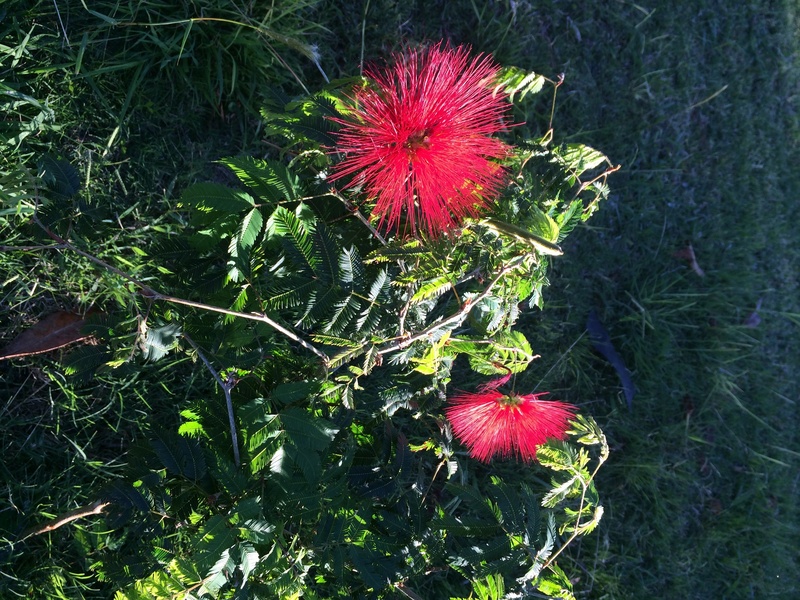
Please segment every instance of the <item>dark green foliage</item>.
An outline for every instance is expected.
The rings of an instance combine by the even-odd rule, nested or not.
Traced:
[[[299,200],[302,195],[301,180],[288,168],[279,162],[266,160],[257,160],[251,157],[225,158],[222,163],[233,171],[237,178],[258,197],[275,205],[282,202]]]
[[[276,90],[263,112],[268,132],[283,146],[277,159],[229,158],[218,161],[232,174],[190,185],[181,193],[180,214],[147,224],[158,229],[145,246],[123,227],[105,248],[92,245],[98,234],[137,211],[135,202],[120,212],[92,199],[71,161],[46,157],[39,161],[37,182],[44,191],[37,213],[42,238],[60,242],[66,256],[79,257],[99,278],[101,313],[91,324],[97,344],[74,349],[63,362],[66,373],[87,381],[150,369],[165,380],[186,377],[180,422],[153,422],[127,451],[127,467],[103,488],[106,537],[100,523],[80,533],[83,559],[105,588],[131,598],[166,597],[191,591],[199,597],[286,596],[296,592],[381,597],[401,585],[439,597],[496,574],[507,588],[535,566],[540,538],[530,498],[546,491],[534,478],[478,483],[468,459],[459,455],[440,414],[445,390],[460,355],[478,376],[520,373],[535,358],[526,337],[513,329],[519,314],[518,304],[546,284],[544,252],[559,233],[554,218],[565,220],[562,205],[547,205],[525,178],[520,178],[519,198],[504,227],[476,220],[444,238],[415,244],[407,240],[384,241],[354,215],[367,200],[353,193],[343,198],[324,183],[343,92],[361,80],[349,80],[306,99],[282,99]],[[121,122],[147,80],[150,64],[118,66],[133,73],[120,112]],[[508,85],[524,96],[539,79],[510,70]],[[563,164],[564,190],[573,192],[582,168]],[[92,38],[85,38],[83,69],[91,63]],[[215,382],[223,389],[225,407],[207,384]],[[162,398],[148,390],[142,404],[156,404]],[[198,386],[198,366],[208,371],[206,383]],[[95,87],[104,73],[93,71],[88,79]],[[304,357],[312,342],[326,349]],[[510,501],[525,496],[523,513]],[[117,22],[96,10],[94,17]]]
[[[66,161],[57,159],[47,155],[38,160],[39,178],[47,187],[49,199],[55,202],[63,202],[68,200],[77,194],[81,186],[78,173],[74,167]]]
[[[260,111],[266,123],[267,131],[272,134],[283,137],[288,144],[283,150],[291,150],[294,145],[303,144],[320,145],[326,148],[333,148],[337,142],[330,132],[338,130],[338,126],[332,118],[342,118],[336,107],[336,98],[329,92],[317,94],[309,98],[292,99],[275,93],[265,108]],[[329,89],[346,88],[357,80],[340,80],[333,86],[328,86]]]

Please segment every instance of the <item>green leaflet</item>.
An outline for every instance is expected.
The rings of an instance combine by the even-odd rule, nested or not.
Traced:
[[[538,590],[550,598],[557,598],[563,600],[576,600],[572,592],[572,583],[561,568],[554,564],[550,564],[550,571],[544,573],[536,582],[536,586]]]
[[[253,208],[246,214],[239,227],[235,241],[238,246],[245,249],[249,249],[255,242],[257,237],[261,231],[263,224],[263,216],[258,208]]]
[[[348,249],[343,249],[339,257],[338,265],[341,273],[340,278],[342,285],[347,286],[360,286],[364,280],[364,263],[356,247],[352,246]]]
[[[532,360],[536,358],[526,338],[520,331],[501,331],[495,334],[492,339],[477,338],[473,339],[461,337],[450,339],[448,343],[448,351],[455,355],[461,353],[467,355],[471,368],[477,372],[486,375],[504,375],[510,373],[519,373],[525,370]]]
[[[575,200],[569,204],[565,211],[556,217],[556,221],[558,228],[558,237],[556,241],[561,241],[567,237],[579,223],[587,219],[583,210],[583,202],[579,200]]]
[[[545,77],[534,72],[527,72],[517,67],[509,66],[501,69],[496,79],[495,87],[496,91],[501,91],[509,95],[509,101],[521,100],[528,94],[535,94],[541,91],[546,80]]]
[[[321,382],[313,380],[311,381],[305,380],[286,383],[278,385],[270,394],[271,399],[278,405],[285,405],[293,403],[313,395],[317,393],[321,386]]]
[[[388,292],[388,275],[386,269],[378,270],[371,282],[368,278],[357,247],[342,248],[330,229],[321,222],[313,221],[313,230],[309,231],[307,218],[303,220],[283,207],[278,207],[270,218],[267,228],[273,238],[282,238],[285,257],[277,263],[281,268],[273,268],[273,281],[266,306],[276,309],[302,309],[294,318],[297,324],[309,329],[316,328],[319,333],[339,338],[349,329],[358,340],[379,327],[384,314],[381,299]],[[290,275],[283,275],[288,260],[291,264]]]
[[[312,238],[304,222],[299,217],[282,206],[278,206],[268,219],[267,230],[268,235],[277,236],[285,240],[287,249],[298,259],[306,264],[313,271],[318,265],[318,258],[312,247]]]
[[[495,477],[492,485],[489,489],[490,496],[495,502],[501,514],[502,521],[505,531],[510,534],[522,534],[526,533],[527,527],[527,521],[525,513],[524,505],[520,496],[516,489],[512,486]]]
[[[308,302],[310,297],[317,287],[317,282],[312,279],[304,279],[297,277],[291,277],[282,282],[270,290],[270,295],[267,306],[277,310],[281,310],[300,306]]]
[[[363,334],[374,331],[379,326],[381,319],[385,314],[385,309],[382,307],[379,299],[387,294],[389,283],[389,277],[386,270],[382,269],[377,274],[375,278],[371,284],[367,294],[366,305],[360,314],[356,322],[356,327],[357,331]]]
[[[322,327],[322,332],[335,334],[339,332],[343,332],[358,312],[361,303],[360,299],[355,296],[351,293],[345,297],[335,302],[326,323]]]
[[[0,204],[7,207],[0,209],[0,218],[12,215],[27,216],[34,212],[38,189],[38,181],[29,171],[20,165],[16,165],[8,172],[0,171]]]
[[[360,344],[352,348],[349,348],[331,357],[329,364],[329,369],[336,369],[363,354],[367,351],[367,345],[363,344]]]
[[[200,480],[205,476],[207,469],[205,458],[198,440],[181,436],[171,432],[155,429],[151,433],[150,445],[164,466],[171,474],[181,476],[194,481]]]
[[[600,152],[586,145],[573,143],[566,145],[565,150],[560,153],[560,156],[567,168],[579,176],[585,172],[595,168],[608,161],[607,157]]]
[[[276,414],[272,413],[269,401],[264,398],[256,398],[240,409],[238,415],[241,422],[245,424],[242,434],[242,441],[248,460],[251,473],[257,474],[267,467],[273,455],[278,448],[280,443],[278,439],[281,435],[280,423]]]
[[[335,425],[327,420],[313,417],[303,410],[295,407],[289,407],[280,412],[280,420],[290,441],[295,445],[300,448],[316,451],[324,450],[339,430]]]
[[[355,348],[361,348],[362,345],[349,339],[333,336],[321,334],[315,334],[311,338],[316,342],[322,344],[336,347]]]
[[[305,410],[295,407],[288,407],[279,413],[279,419],[285,434],[285,442],[273,456],[270,462],[270,470],[276,475],[292,478],[292,465],[298,467],[307,483],[314,485],[319,481],[322,475],[322,459],[321,454],[327,447],[339,429],[329,421],[309,415]]]
[[[331,321],[325,318],[336,309],[340,317],[342,312],[338,307],[342,300],[342,290],[337,286],[324,287],[317,282],[317,284],[310,293],[307,301],[306,308],[298,323],[309,329],[319,322],[323,320],[323,327]],[[344,331],[337,329],[326,328],[324,332],[333,335],[341,335]],[[349,294],[345,297],[345,301],[349,298]]]
[[[195,207],[201,210],[211,210],[223,213],[240,213],[255,206],[254,198],[248,193],[215,183],[197,183],[187,188],[181,196],[181,202],[188,206]]]
[[[224,516],[217,514],[208,519],[193,537],[193,545],[196,549],[196,564],[199,572],[211,572],[222,556],[236,541],[237,537],[235,531]]]
[[[512,224],[503,222],[493,218],[486,218],[480,222],[499,234],[516,239],[531,246],[543,254],[558,256],[563,254],[562,249],[550,239],[558,239],[558,226],[552,219],[537,209],[533,212],[535,216],[532,226],[536,227],[548,239]]]
[[[339,281],[340,250],[337,241],[333,236],[329,228],[323,223],[319,221],[313,233],[313,244],[312,249],[315,259],[316,268],[312,267],[317,278],[324,284],[329,284]]]
[[[472,580],[473,591],[478,600],[501,600],[506,597],[504,581],[503,575],[499,574],[489,575],[482,579]]]
[[[81,188],[80,178],[77,170],[68,162],[54,157],[50,155],[45,155],[38,161],[39,177],[47,186],[54,200],[65,200],[74,196]]]
[[[305,99],[285,103],[276,98],[276,105],[261,110],[261,114],[266,122],[268,132],[279,135],[290,141],[290,145],[302,143],[313,146],[333,147],[337,144],[335,138],[330,134],[339,127],[328,117],[339,117],[340,113],[336,109],[336,104],[329,95],[322,93]]]
[[[70,351],[62,361],[66,373],[80,380],[88,381],[94,374],[99,369],[105,365],[113,358],[113,354],[103,346],[82,346]]]
[[[197,579],[186,577],[177,567],[177,561],[173,561],[170,565],[170,574],[165,571],[157,571],[151,574],[146,578],[136,581],[134,585],[125,590],[118,590],[114,596],[114,600],[153,600],[158,598],[177,597],[193,584],[201,579],[198,574]]]
[[[423,256],[430,256],[430,250],[425,248],[420,241],[414,239],[405,241],[398,239],[394,239],[386,245],[371,252],[365,259],[365,263],[382,263],[400,260],[408,260]]]
[[[281,163],[269,160],[261,160],[250,157],[229,157],[221,160],[220,162],[230,168],[240,181],[257,197],[273,204],[277,204],[281,202],[297,200],[303,196],[301,181],[297,174],[288,167]]]
[[[208,468],[210,476],[216,481],[224,492],[230,496],[237,496],[242,494],[247,488],[248,480],[243,469],[236,467],[231,459],[216,452],[209,452],[209,460]]]
[[[181,327],[173,323],[169,323],[159,327],[151,328],[147,328],[146,334],[144,338],[139,340],[141,347],[143,357],[147,360],[158,361],[170,352],[177,345],[177,341],[181,334]]]
[[[415,303],[432,298],[437,298],[449,290],[453,290],[458,275],[450,272],[436,276],[431,280],[424,283],[414,294],[411,299],[411,302]]]

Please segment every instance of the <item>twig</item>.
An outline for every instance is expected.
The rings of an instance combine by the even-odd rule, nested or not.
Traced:
[[[51,520],[46,524],[27,531],[18,541],[21,542],[31,537],[55,530],[75,520],[93,515],[101,514],[111,502],[99,500],[90,505],[77,508]]]
[[[554,88],[550,114],[549,124],[548,128],[552,131],[552,125],[553,123],[558,89],[563,83],[565,79],[565,73],[560,73],[558,79],[555,83]]]
[[[395,584],[395,589],[406,597],[412,600],[424,600],[416,592],[401,582]]]
[[[346,209],[350,211],[355,216],[369,229],[372,234],[382,245],[386,246],[387,242],[386,241],[369,221],[361,212],[358,207],[341,195],[332,191],[329,194],[337,198],[342,202]]]
[[[427,488],[422,497],[420,504],[424,505],[426,499],[428,494],[432,488],[437,476],[440,471],[447,463],[447,458],[446,458],[439,462],[435,471]]]
[[[685,108],[685,112],[688,112],[700,106],[701,106],[710,101],[725,91],[729,86],[729,84],[725,84],[719,89],[704,99],[698,102],[693,104],[686,109]]]
[[[45,245],[16,246],[0,245],[0,252],[25,251],[32,251],[50,249],[64,249],[67,247],[62,244],[49,244]]]
[[[465,320],[472,308],[490,294],[492,289],[505,275],[519,266],[519,264],[528,256],[527,254],[518,257],[503,268],[482,292],[463,305],[461,309],[449,317],[435,323],[423,330],[415,334],[404,337],[394,342],[384,345],[376,351],[381,355],[404,349],[419,340],[431,335],[436,331],[444,327],[452,325],[456,327]]]
[[[76,253],[119,276],[140,289],[143,296],[152,300],[160,300],[171,303],[183,305],[236,317],[263,322],[301,346],[312,352],[320,358],[327,368],[329,360],[328,356],[293,332],[262,313],[244,313],[172,296],[160,293],[149,286],[137,280],[128,274],[89,253],[79,249],[63,238],[49,229],[34,214],[33,219],[57,244],[48,246],[41,246],[41,249],[66,249]]]
[[[581,184],[575,195],[579,194],[586,189],[592,184],[601,179],[607,178],[610,175],[620,170],[622,165],[615,165],[617,166],[610,165],[605,171],[598,175],[594,178],[588,181]]]
[[[365,38],[366,22],[370,4],[370,0],[367,0],[365,4],[364,9],[362,20],[361,37],[361,46],[360,59],[359,63],[360,69],[359,73],[363,76],[364,68],[365,44]]]
[[[598,463],[586,482],[581,479],[582,489],[581,496],[577,512],[577,516],[572,534],[557,551],[548,558],[542,566],[542,570],[549,567],[562,552],[580,535],[581,517],[585,504],[587,490],[592,483],[597,473],[607,458],[607,455],[601,455],[598,459]]]
[[[296,334],[265,315],[261,313],[245,313],[176,297],[159,293],[146,286],[143,286],[143,295],[154,300],[162,300],[170,303],[183,305],[236,317],[263,322],[321,358],[326,367],[329,361],[329,357],[324,353],[312,345],[301,338]]]
[[[232,377],[228,377],[228,379],[224,381],[201,351],[198,345],[187,335],[183,332],[182,337],[191,345],[207,368],[213,376],[222,390],[225,397],[232,442],[234,459],[234,463],[236,467],[240,467],[240,455],[238,445],[238,438],[231,395],[231,390],[234,384]]]
[[[53,0],[54,7],[56,12],[60,27],[63,33],[66,44],[69,48],[71,46],[68,37],[67,32],[62,19],[58,5],[57,0]]]

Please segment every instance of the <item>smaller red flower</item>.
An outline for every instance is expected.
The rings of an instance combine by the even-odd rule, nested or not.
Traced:
[[[525,395],[500,393],[490,382],[476,393],[463,392],[451,399],[445,413],[457,438],[468,447],[472,457],[483,462],[488,462],[494,456],[509,457],[515,455],[527,462],[536,460],[537,447],[543,444],[549,439],[565,439],[569,418],[574,416],[577,407],[561,402],[539,400],[545,393]]]

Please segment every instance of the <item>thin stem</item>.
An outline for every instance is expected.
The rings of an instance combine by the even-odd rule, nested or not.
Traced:
[[[233,449],[234,453],[234,462],[236,467],[239,467],[241,463],[238,446],[238,439],[231,395],[231,390],[235,382],[233,374],[229,374],[222,388],[226,399],[226,405],[228,413],[230,431],[231,431]]]
[[[68,512],[61,516],[51,520],[46,524],[32,529],[25,533],[18,541],[20,542],[37,535],[55,530],[78,519],[93,515],[101,514],[111,502],[99,500],[90,505],[80,507]]]
[[[49,249],[64,249],[67,247],[62,244],[50,244],[46,245],[15,246],[0,245],[0,252],[27,251],[33,251]]]
[[[318,356],[322,359],[326,366],[330,358],[326,354],[301,338],[296,334],[265,315],[261,313],[245,313],[176,297],[162,294],[155,291],[150,288],[146,288],[144,295],[155,300],[162,300],[170,303],[182,305],[227,315],[266,323],[271,327]]]
[[[48,236],[56,241],[57,245],[41,246],[41,249],[67,249],[80,255],[109,271],[119,276],[140,289],[143,296],[152,300],[160,300],[174,304],[178,304],[235,317],[248,319],[265,323],[277,331],[321,358],[326,368],[330,360],[328,356],[293,332],[262,313],[244,313],[163,294],[137,280],[128,274],[89,253],[79,249],[63,238],[50,230],[34,214],[33,219],[45,232]]]
[[[438,330],[451,325],[456,327],[465,320],[472,308],[490,294],[493,287],[508,273],[517,268],[527,255],[523,255],[518,257],[503,268],[495,278],[481,293],[463,304],[461,309],[449,317],[438,322],[415,334],[404,337],[394,342],[385,345],[378,349],[378,354],[386,354],[406,348],[415,342],[431,335]]]
[[[588,479],[585,481],[581,480],[582,488],[582,492],[577,512],[577,516],[572,534],[558,550],[552,555],[548,559],[543,565],[542,569],[548,568],[555,560],[580,534],[581,516],[585,503],[586,494],[588,487],[592,482],[600,468],[604,463],[607,457],[606,455],[601,455],[598,459],[598,463]]]
[[[428,494],[432,488],[433,485],[440,471],[447,463],[447,459],[446,458],[439,462],[436,469],[426,490],[422,497],[420,504],[424,505],[426,499]]]
[[[189,336],[184,333],[183,337],[193,348],[207,368],[213,376],[222,390],[225,397],[234,455],[234,463],[236,467],[240,467],[240,456],[238,446],[238,437],[236,428],[235,419],[231,396],[231,390],[233,386],[233,380],[229,377],[227,381],[223,381],[219,374],[204,355],[197,344]]]
[[[576,196],[592,184],[601,179],[606,179],[610,175],[620,170],[622,165],[618,165],[616,166],[611,166],[603,172],[594,178],[588,181],[581,184],[576,194]]]
[[[370,0],[366,0],[362,19],[361,38],[361,42],[360,63],[359,61],[360,69],[359,74],[363,76],[364,67],[365,45],[365,38],[366,22],[370,4]]]
[[[404,584],[405,583],[400,582],[395,584],[395,588],[402,594],[406,597],[412,600],[424,600],[416,592]]]
[[[548,129],[552,130],[558,89],[563,82],[565,77],[564,73],[560,73],[554,87],[550,116]]]
[[[372,234],[382,245],[386,246],[387,243],[384,237],[376,230],[365,216],[361,212],[358,207],[341,195],[332,191],[329,194],[339,199],[344,205],[346,209],[350,211],[369,229]]]

